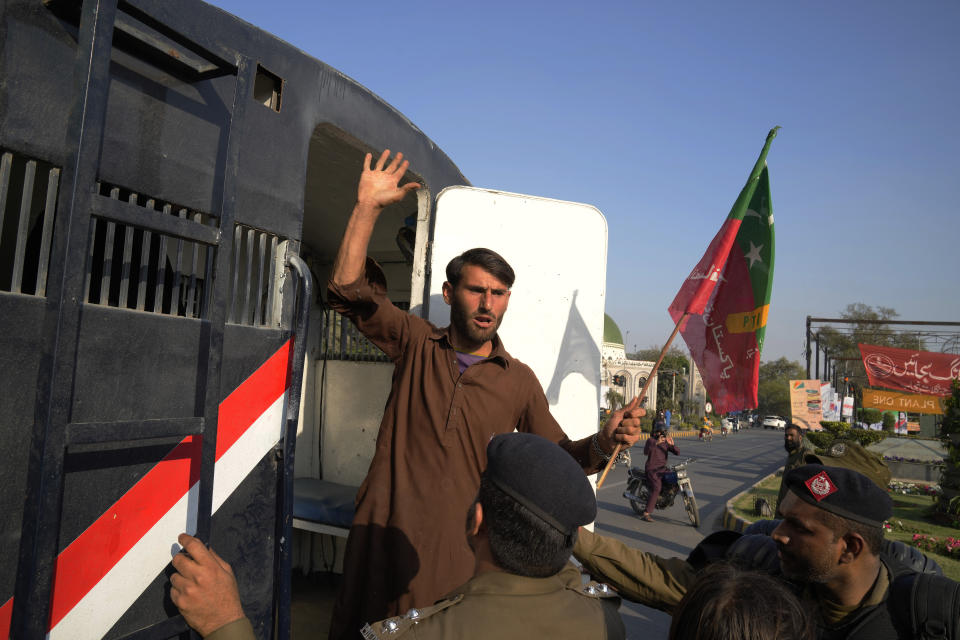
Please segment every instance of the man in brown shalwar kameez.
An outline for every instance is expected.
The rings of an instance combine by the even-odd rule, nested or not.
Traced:
[[[399,153],[390,162],[387,149],[371,169],[371,154],[367,154],[358,188],[358,197],[341,244],[328,289],[329,304],[352,320],[362,333],[391,358],[396,366],[370,469],[358,493],[356,513],[345,552],[343,581],[331,625],[330,639],[357,638],[364,622],[379,620],[431,604],[471,577],[474,558],[464,539],[463,511],[474,499],[486,461],[486,446],[492,436],[516,430],[536,434],[558,443],[589,473],[599,472],[618,442],[630,447],[640,437],[639,418],[645,412],[635,404],[613,413],[603,429],[594,436],[571,442],[552,416],[541,386],[530,368],[508,355],[496,333],[507,307],[515,273],[500,255],[486,249],[473,249],[450,261],[442,295],[451,308],[451,326],[441,329],[394,306],[387,297],[382,271],[365,253],[380,211],[419,187],[417,183],[398,184],[409,166]]]

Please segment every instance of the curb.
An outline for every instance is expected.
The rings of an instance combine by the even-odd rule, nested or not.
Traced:
[[[726,502],[722,519],[722,525],[723,529],[732,530],[741,533],[754,522],[737,515],[734,511],[733,504],[745,494],[752,490],[755,486],[782,472],[783,467],[766,476],[760,480],[751,487],[737,494]]]
[[[691,430],[669,430],[668,435],[674,438],[691,438],[699,436],[699,428]],[[714,437],[723,438],[719,430],[715,430],[713,433]],[[650,432],[643,432],[648,434]]]

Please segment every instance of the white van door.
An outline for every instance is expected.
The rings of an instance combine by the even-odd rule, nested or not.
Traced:
[[[571,439],[580,439],[597,431],[600,390],[601,354],[604,321],[607,233],[606,220],[598,209],[589,205],[477,188],[457,186],[445,189],[437,196],[433,245],[429,257],[430,265],[426,299],[427,319],[439,326],[449,325],[449,308],[441,297],[448,260],[473,247],[487,247],[502,255],[516,271],[516,279],[499,334],[508,352],[532,368],[544,388],[553,414]]]

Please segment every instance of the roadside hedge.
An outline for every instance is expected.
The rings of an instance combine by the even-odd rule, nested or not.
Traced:
[[[852,429],[848,423],[824,421],[820,425],[825,429],[821,432],[807,432],[806,439],[813,444],[816,449],[825,450],[837,438],[857,441],[864,447],[880,441],[886,438],[888,433],[884,431],[878,431],[858,429]]]

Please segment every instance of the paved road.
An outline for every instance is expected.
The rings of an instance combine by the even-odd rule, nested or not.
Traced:
[[[681,454],[679,458],[694,457],[698,460],[688,468],[701,516],[701,527],[695,530],[690,524],[679,498],[672,508],[654,513],[655,523],[641,522],[621,494],[626,486],[627,470],[622,466],[610,472],[603,487],[598,492],[597,532],[617,538],[631,546],[660,555],[684,557],[706,535],[721,528],[721,520],[726,501],[749,487],[781,466],[785,458],[782,431],[751,429],[732,434],[725,439],[716,434],[711,442],[700,442],[695,439],[676,439],[676,445]],[[667,614],[634,603],[624,603],[620,610],[626,625],[628,638],[666,638],[670,622]],[[643,466],[642,445],[632,448],[633,464]]]

